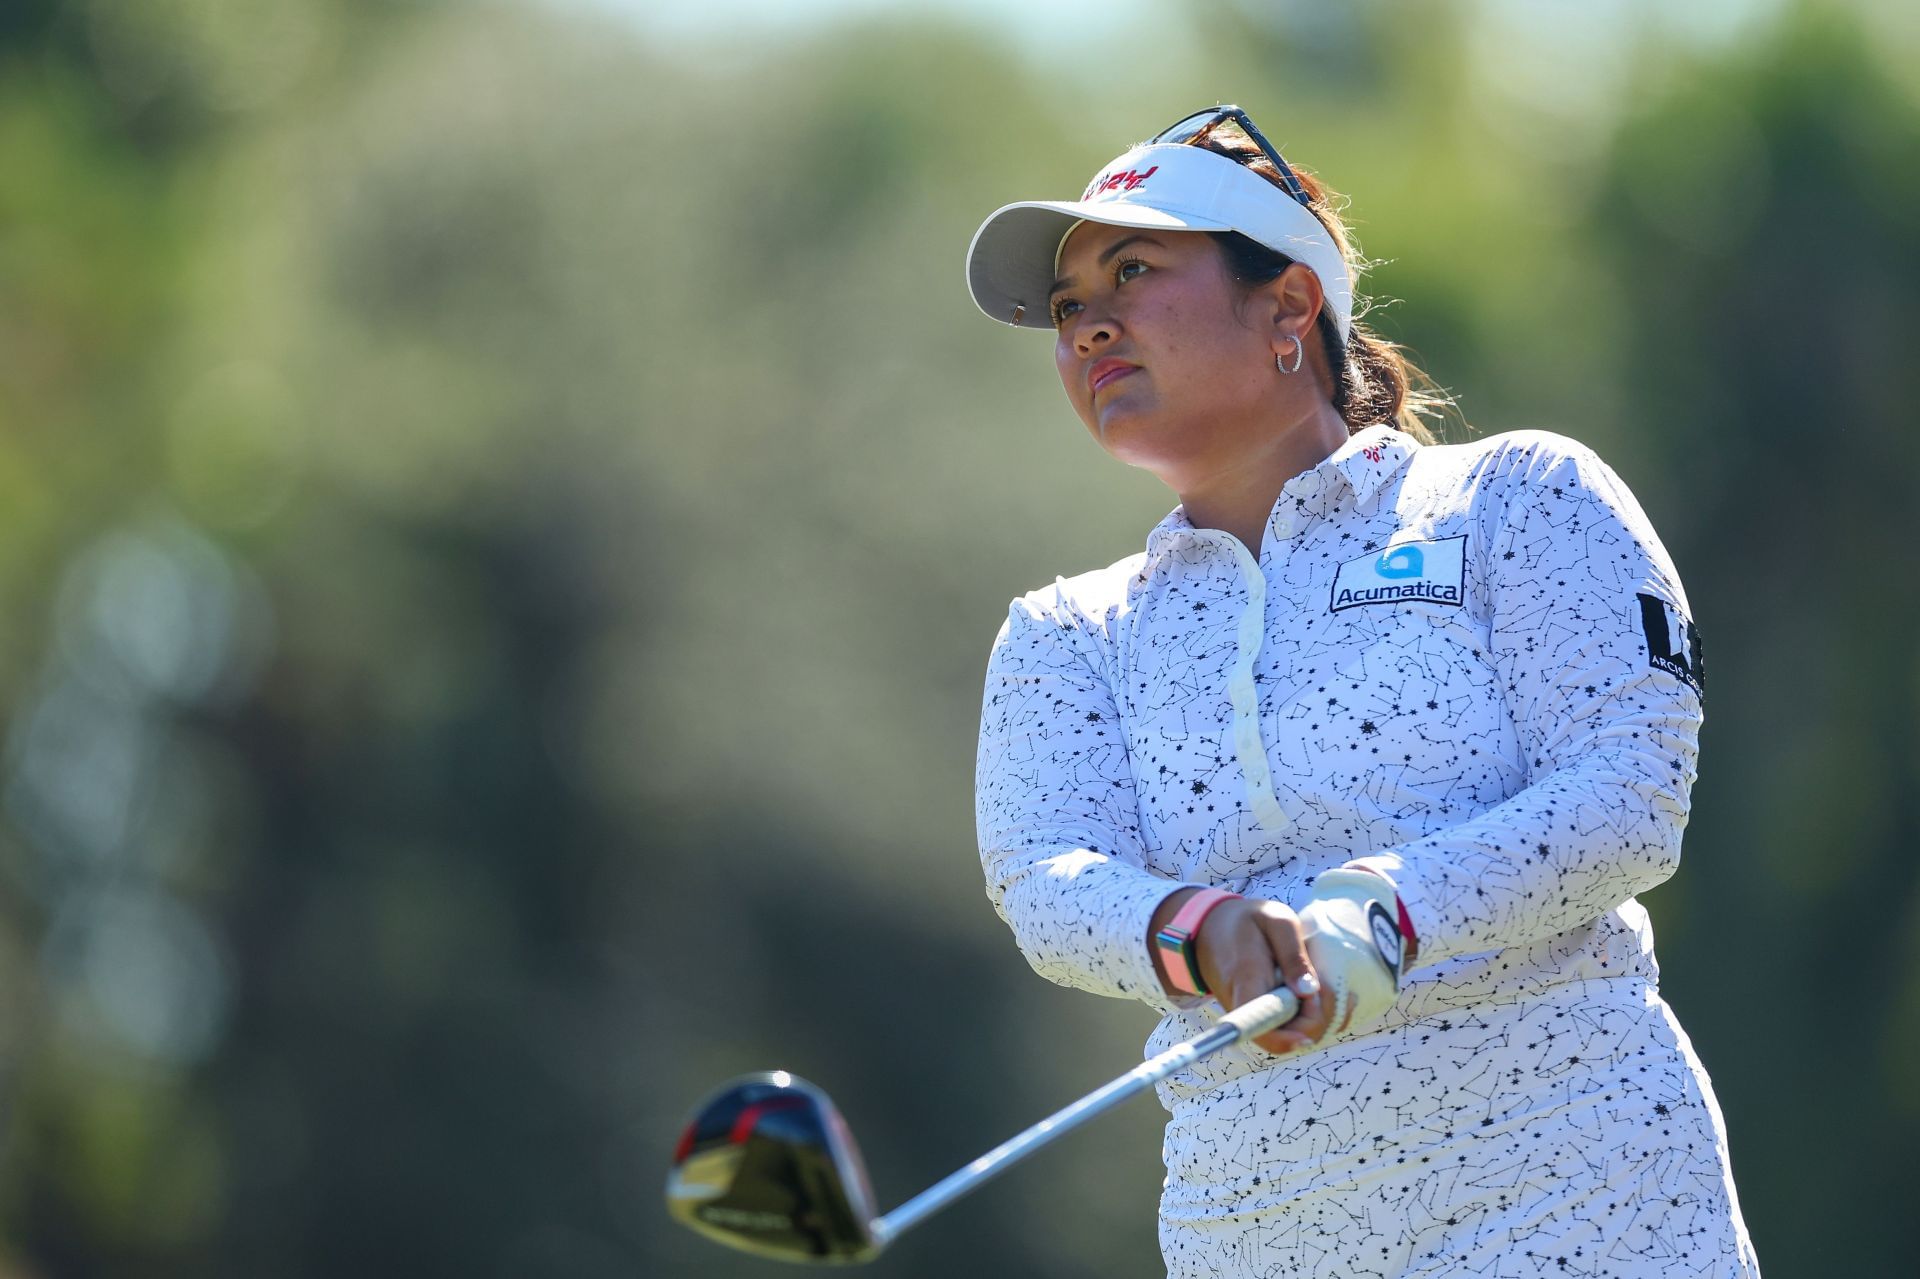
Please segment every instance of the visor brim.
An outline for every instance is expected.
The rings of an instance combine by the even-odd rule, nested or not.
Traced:
[[[967,254],[968,285],[975,304],[991,318],[1022,327],[1052,329],[1048,300],[1055,277],[1057,253],[1065,236],[1078,222],[1089,221],[1109,225],[1152,230],[1218,232],[1234,229],[1222,221],[1139,205],[1107,201],[1041,201],[1010,204],[993,212],[976,231]]]

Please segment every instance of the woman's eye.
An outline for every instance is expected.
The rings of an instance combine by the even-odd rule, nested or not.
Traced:
[[[1137,258],[1124,258],[1114,265],[1114,276],[1116,284],[1125,282],[1148,269],[1148,264]],[[1081,304],[1069,299],[1062,299],[1051,303],[1050,314],[1053,324],[1057,327],[1078,310]]]

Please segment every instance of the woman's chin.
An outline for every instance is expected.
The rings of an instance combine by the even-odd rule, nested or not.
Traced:
[[[1110,452],[1152,438],[1155,433],[1155,423],[1151,414],[1144,413],[1122,401],[1098,406],[1095,410],[1095,435]]]
[[[1096,420],[1095,437],[1108,454],[1127,464],[1155,469],[1179,455],[1177,433],[1152,415],[1128,411],[1125,406],[1117,405],[1102,410]]]

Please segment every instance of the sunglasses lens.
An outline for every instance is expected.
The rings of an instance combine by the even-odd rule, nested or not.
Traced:
[[[1196,113],[1172,125],[1152,140],[1157,143],[1187,144],[1199,140],[1221,139],[1231,146],[1241,145],[1258,148],[1259,142],[1247,132],[1236,115],[1215,109]]]
[[[1184,144],[1205,131],[1209,125],[1221,119],[1221,113],[1216,110],[1207,110],[1192,114],[1170,126],[1155,137],[1154,143]]]
[[[1220,117],[1218,123],[1206,133],[1209,138],[1223,138],[1231,143],[1236,142],[1245,144],[1249,146],[1258,147],[1258,143],[1250,136],[1234,116]]]

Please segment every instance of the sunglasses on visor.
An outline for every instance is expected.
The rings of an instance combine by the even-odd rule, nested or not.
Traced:
[[[1149,144],[1186,144],[1199,142],[1225,125],[1231,125],[1253,143],[1276,168],[1288,193],[1304,207],[1311,208],[1311,198],[1279,153],[1253,123],[1245,111],[1234,105],[1220,105],[1190,114],[1162,131],[1149,140]]]

